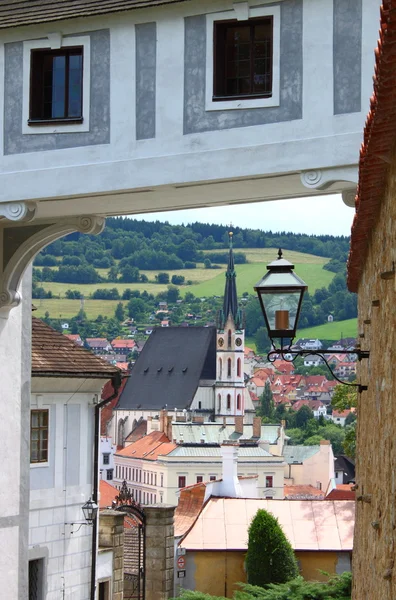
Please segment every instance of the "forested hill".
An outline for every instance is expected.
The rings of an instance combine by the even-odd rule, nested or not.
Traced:
[[[194,261],[202,259],[201,251],[228,248],[228,226],[199,223],[198,222],[187,225],[172,225],[158,221],[153,222],[136,220],[124,217],[108,218],[104,232],[98,236],[89,236],[76,233],[53,243],[44,250],[42,255],[62,256],[66,255],[85,256],[88,263],[100,268],[109,268],[114,260],[136,255],[136,260],[129,261],[139,268],[182,268],[181,261]],[[252,248],[279,248],[307,253],[329,258],[345,264],[349,246],[349,238],[345,236],[336,237],[328,235],[317,236],[304,234],[296,234],[284,231],[278,232],[232,227],[234,233],[233,244],[235,249]],[[161,252],[166,253],[169,260],[171,264],[161,264]],[[150,257],[158,264],[151,264],[147,251],[157,253],[157,259]],[[36,264],[43,264],[39,258]],[[224,262],[216,258],[217,262]]]

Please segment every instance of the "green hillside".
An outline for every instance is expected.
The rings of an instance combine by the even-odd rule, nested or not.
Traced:
[[[339,321],[299,330],[296,337],[300,337],[318,339],[338,340],[342,338],[351,337],[357,337],[357,318]]]

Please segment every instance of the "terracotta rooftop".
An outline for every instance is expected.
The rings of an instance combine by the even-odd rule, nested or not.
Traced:
[[[100,480],[100,492],[99,509],[105,509],[111,507],[113,501],[118,494],[118,489],[104,480]]]
[[[396,56],[394,50],[396,38],[396,0],[383,0],[381,9],[379,39],[375,52],[374,89],[370,102],[370,108],[365,125],[363,141],[360,152],[359,171],[359,178],[355,205],[356,211],[352,227],[350,252],[348,262],[348,287],[350,291],[357,292],[361,275],[363,270],[374,225],[379,214],[379,210],[385,191],[391,155],[395,145],[396,133],[396,111],[395,92],[396,70]]]
[[[33,24],[41,23],[113,13],[140,8],[148,8],[166,4],[171,4],[187,0],[74,0],[30,0],[29,2],[18,0],[0,0],[0,29]]]
[[[155,431],[140,439],[126,447],[118,451],[117,452],[116,456],[135,458],[150,460],[156,460],[159,456],[168,454],[173,450],[177,448],[177,445],[169,441],[168,437],[163,432]]]
[[[65,335],[56,331],[39,319],[34,317],[32,319],[32,376],[38,376],[55,377],[64,375],[74,377],[109,379],[121,373],[118,368],[102,360],[89,351],[77,345]]]
[[[285,499],[294,500],[323,500],[325,496],[324,492],[318,489],[311,485],[284,485],[284,495]]]
[[[353,484],[337,484],[336,488],[332,490],[326,497],[326,500],[355,500],[355,491],[351,489]]]
[[[206,485],[203,483],[193,485],[183,488],[180,492],[178,505],[175,511],[174,519],[175,537],[183,535],[189,531],[198,517],[204,504],[206,489]]]
[[[132,430],[126,438],[125,441],[129,443],[135,442],[145,436],[146,436],[147,432],[147,420],[142,419],[142,420],[138,422],[137,426]]]

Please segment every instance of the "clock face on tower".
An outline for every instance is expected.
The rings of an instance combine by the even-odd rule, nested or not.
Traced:
[[[236,338],[236,339],[235,343],[238,347],[242,345],[242,339],[240,338]]]
[[[224,344],[224,340],[223,338],[219,338],[218,341],[219,348],[220,346],[221,348]]]

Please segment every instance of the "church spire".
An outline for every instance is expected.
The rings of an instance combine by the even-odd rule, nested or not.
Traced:
[[[241,329],[242,325],[242,316],[238,306],[236,283],[236,275],[234,261],[232,240],[233,238],[233,232],[229,231],[229,253],[227,269],[225,274],[226,280],[223,304],[223,308],[220,312],[219,319],[219,327],[224,328],[225,323],[229,316],[232,316],[237,329]]]

